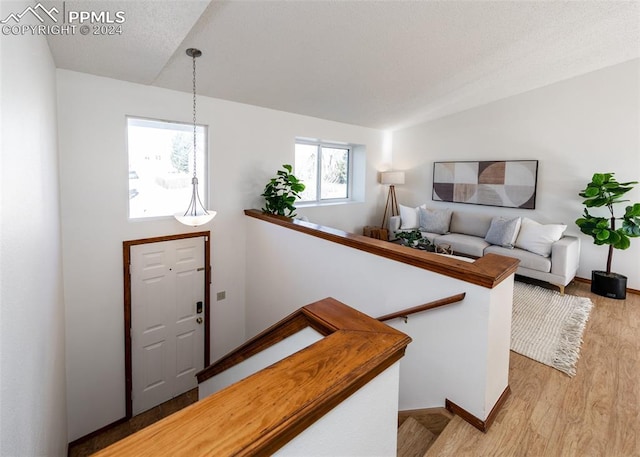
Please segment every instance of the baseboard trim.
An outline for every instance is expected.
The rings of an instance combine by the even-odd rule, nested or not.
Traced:
[[[496,402],[486,419],[483,421],[448,399],[445,400],[445,408],[450,411],[450,412],[459,416],[464,420],[476,428],[484,433],[486,433],[494,421],[499,411],[507,399],[511,392],[510,386],[508,385]]]
[[[592,281],[589,279],[578,277],[577,276],[573,278],[575,281],[587,284],[591,284]],[[626,288],[627,293],[633,294],[640,295],[640,290],[627,287],[627,290]]]
[[[79,445],[103,433],[108,431],[125,422],[131,418],[125,417],[117,420],[100,428],[69,443],[68,444],[68,456],[70,455],[69,452],[72,447]]]

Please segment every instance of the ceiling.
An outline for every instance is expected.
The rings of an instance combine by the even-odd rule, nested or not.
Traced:
[[[264,107],[380,129],[396,129],[437,118],[635,58],[640,58],[640,1],[477,1],[327,1],[81,1],[66,1],[65,10],[124,11],[126,19],[120,36],[48,36],[56,67],[181,91],[191,91],[191,62],[184,49],[197,46],[204,54],[197,62],[199,94]]]

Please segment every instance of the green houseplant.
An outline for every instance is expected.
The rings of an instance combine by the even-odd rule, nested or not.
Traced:
[[[582,232],[593,237],[595,245],[609,245],[606,271],[594,270],[592,274],[592,280],[591,291],[597,294],[613,298],[624,299],[626,295],[626,276],[611,272],[611,267],[614,249],[626,249],[630,247],[631,237],[640,237],[640,203],[636,203],[626,206],[624,215],[616,217],[614,205],[630,201],[621,199],[624,194],[632,190],[637,181],[618,183],[614,177],[614,173],[595,173],[586,188],[578,194],[585,199],[583,203],[585,207],[583,216],[575,221]],[[609,213],[607,217],[595,216],[589,213],[589,208],[606,207]],[[620,226],[615,223],[621,221]]]
[[[429,250],[431,244],[428,239],[424,238],[419,230],[409,231],[401,232],[396,234],[396,238],[400,239],[402,243],[407,246],[416,248],[424,250]]]
[[[261,210],[266,213],[290,217],[296,217],[294,203],[296,199],[300,198],[300,193],[305,190],[305,185],[292,174],[292,166],[284,163],[283,170],[277,171],[276,177],[270,179],[265,188],[261,196],[265,198],[265,205]]]

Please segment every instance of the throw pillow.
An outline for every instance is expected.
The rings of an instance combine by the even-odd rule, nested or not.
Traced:
[[[545,257],[549,257],[551,253],[551,247],[553,243],[561,238],[567,226],[562,224],[542,224],[527,218],[523,218],[521,224],[521,228],[515,244],[516,247],[541,255]]]
[[[512,219],[507,219],[500,217],[493,217],[490,227],[485,237],[485,241],[494,245],[498,245],[507,248],[512,249],[517,238],[521,224],[521,218],[519,217]]]
[[[421,231],[437,234],[444,234],[448,232],[452,214],[451,209],[436,210],[420,207],[418,212],[419,214],[419,226]]]
[[[401,230],[418,229],[418,210],[420,207],[413,208],[403,205],[399,205],[400,214],[401,220]]]

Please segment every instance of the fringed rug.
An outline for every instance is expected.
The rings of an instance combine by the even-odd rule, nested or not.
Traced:
[[[573,377],[576,373],[576,366],[579,356],[583,332],[593,305],[589,298],[567,295],[560,295],[559,292],[516,281],[514,285],[514,292],[511,339],[511,350],[537,361],[557,369]]]

